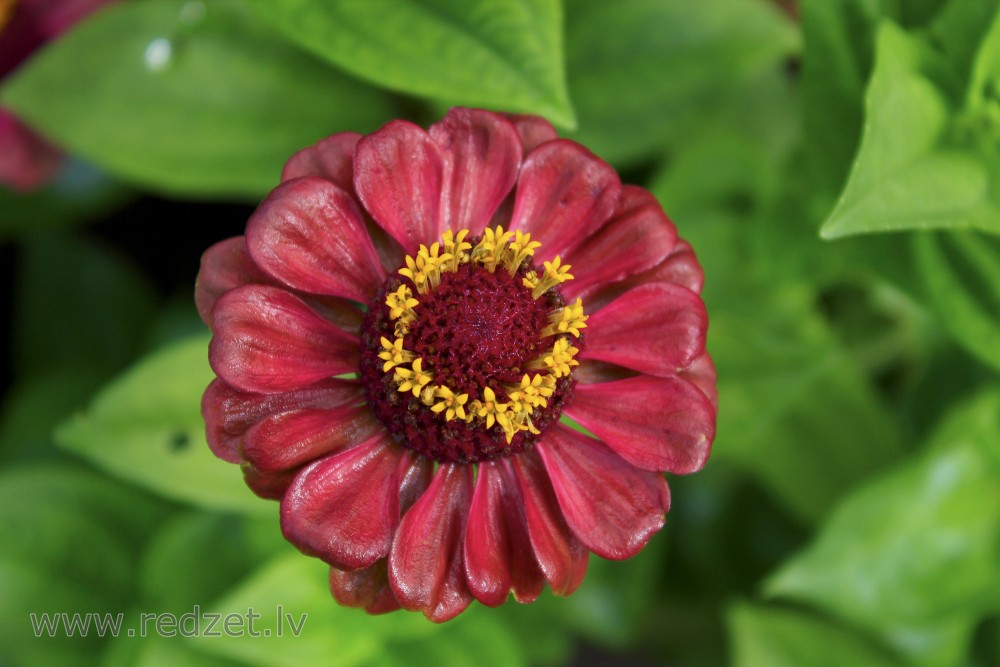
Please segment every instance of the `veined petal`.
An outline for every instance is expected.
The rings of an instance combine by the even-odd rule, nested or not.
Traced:
[[[329,579],[331,593],[338,603],[345,606],[364,609],[371,614],[382,614],[400,609],[400,605],[389,584],[387,570],[387,559],[383,558],[369,567],[350,571],[346,571],[331,567]]]
[[[664,260],[674,248],[677,240],[676,229],[652,194],[640,187],[624,185],[618,207],[611,220],[577,247],[563,259],[573,267],[574,279],[562,286],[561,291],[567,300],[573,300],[607,284],[612,284],[652,268]]]
[[[671,501],[666,481],[660,473],[639,470],[622,459],[599,441],[557,424],[545,434],[537,449],[548,473],[567,524],[586,547],[603,558],[619,560],[634,556],[663,525]]]
[[[346,191],[321,178],[307,176],[284,182],[274,189],[251,216],[246,228],[246,243],[251,257],[264,271],[292,288],[310,293],[342,297],[366,303],[379,288],[386,275],[375,249],[366,231],[361,212],[354,200]]]
[[[314,312],[299,298],[284,290],[267,286],[251,285],[238,288],[223,295],[216,304],[212,314],[215,333],[209,348],[209,361],[217,375],[235,388],[248,392],[271,393],[300,389],[328,377],[358,370],[359,343],[357,337],[342,331]]]
[[[703,353],[708,322],[704,306],[700,298],[688,289],[667,283],[652,283],[633,288],[590,316],[588,323],[586,346],[580,357],[606,361],[649,374],[663,377],[675,375]]]
[[[243,453],[245,458],[259,470],[268,471],[294,468],[336,451],[351,448],[367,440],[383,428],[367,406],[359,405],[327,409],[316,408],[295,410],[272,415],[264,419],[248,430],[243,440]]]
[[[700,295],[704,282],[704,273],[690,244],[682,239],[678,239],[676,246],[666,259],[648,272],[639,277],[640,280],[663,281],[683,286]]]
[[[314,176],[323,178],[332,182],[344,191],[353,192],[353,157],[355,146],[362,135],[351,132],[344,132],[330,136],[296,152],[284,165],[281,175],[281,182],[304,176]]]
[[[642,469],[683,474],[692,473],[702,468],[707,460],[715,433],[715,415],[713,407],[703,393],[688,381],[678,377],[658,378],[645,375],[618,381],[576,386],[572,404],[564,412],[597,436],[625,460]]]
[[[305,467],[298,473],[282,499],[281,508],[281,526],[285,537],[305,553],[317,556],[339,569],[354,569],[368,567],[388,555],[399,518],[399,471],[402,458],[413,454],[393,444],[385,433],[378,433],[362,444],[320,459]]]
[[[209,446],[218,457],[229,462],[238,463],[242,460],[242,439],[247,430],[261,420],[271,415],[291,410],[316,408],[329,409],[360,404],[364,398],[364,389],[358,382],[336,379],[328,379],[291,392],[262,394],[242,391],[233,388],[217,377],[207,388],[202,399],[202,414],[206,424],[206,435]]]
[[[713,362],[708,352],[704,352],[687,367],[680,372],[679,376],[686,379],[700,389],[710,401],[717,413],[718,407],[717,373]]]
[[[215,303],[221,295],[237,287],[250,284],[264,284],[273,285],[277,282],[265,273],[253,262],[246,248],[245,237],[238,236],[216,243],[202,254],[200,269],[196,280],[195,293],[196,306],[202,320],[211,328],[211,312]]]
[[[408,254],[415,255],[421,243],[429,243],[437,238],[440,230],[440,206],[443,178],[443,160],[435,142],[426,131],[408,121],[396,120],[360,140],[355,149],[354,172],[355,189],[362,203],[378,224],[397,240]]]
[[[455,108],[450,110],[443,120],[429,128],[430,137],[438,144],[443,161],[444,170],[440,209],[442,218],[441,229],[469,229],[473,235],[481,234],[500,204],[515,185],[522,155],[521,142],[516,130],[503,116],[477,109]]]
[[[473,597],[467,588],[463,557],[463,537],[472,491],[472,468],[466,465],[442,464],[438,469],[430,486],[405,515],[396,534],[389,560],[389,574],[392,587],[403,608],[420,611],[432,621],[441,622],[452,618],[467,607]]]
[[[497,606],[506,600],[512,587],[519,602],[530,602],[537,598],[546,582],[532,555],[523,508],[523,501],[516,477],[506,460],[497,460],[480,463],[466,530],[464,553],[467,581],[472,592],[479,601],[489,606]]]
[[[244,462],[241,467],[246,485],[259,497],[271,500],[280,500],[283,496],[294,478],[297,470],[267,471],[259,471],[252,464]]]
[[[518,133],[522,143],[524,156],[540,145],[548,141],[555,140],[558,136],[556,130],[549,122],[540,116],[530,115],[506,114],[507,119],[513,124]]]
[[[532,239],[542,244],[534,258],[536,264],[567,252],[590,236],[610,218],[616,208],[621,190],[620,180],[615,170],[577,143],[562,138],[544,143],[529,154],[522,165],[515,195],[515,202],[510,227],[531,233]]]
[[[537,452],[533,450],[527,450],[514,457],[512,463],[524,500],[524,507],[529,536],[536,561],[554,593],[561,596],[569,595],[578,587],[586,572],[588,561],[588,552],[567,526],[543,464]]]

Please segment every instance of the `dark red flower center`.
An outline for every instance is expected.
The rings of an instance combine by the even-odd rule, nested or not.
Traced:
[[[570,372],[581,345],[579,329],[585,327],[581,304],[567,306],[556,285],[571,277],[556,259],[541,271],[529,261],[535,246],[527,236],[488,230],[486,236],[464,242],[465,234],[445,236],[443,254],[437,244],[406,260],[408,265],[388,279],[368,309],[362,329],[361,377],[372,409],[398,443],[441,462],[476,462],[515,454],[531,446],[548,426],[557,421],[576,384]]]

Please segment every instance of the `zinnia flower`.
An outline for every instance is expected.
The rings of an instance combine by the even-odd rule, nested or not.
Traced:
[[[590,552],[611,560],[631,557],[662,527],[670,499],[663,473],[688,474],[704,466],[715,431],[715,371],[705,349],[706,313],[699,295],[703,275],[694,255],[648,191],[620,184],[616,171],[575,142],[559,138],[544,119],[457,108],[428,130],[396,120],[370,135],[336,134],[294,155],[283,168],[282,180],[251,216],[244,236],[223,241],[204,253],[196,294],[199,311],[213,331],[209,360],[218,377],[202,399],[209,443],[218,457],[242,465],[246,482],[259,496],[280,499],[282,533],[302,551],[331,564],[330,587],[337,601],[378,613],[403,607],[442,622],[461,612],[474,599],[494,607],[513,595],[520,603],[535,600],[547,582],[556,595],[571,594],[584,576]],[[563,423],[567,415],[592,436]]]

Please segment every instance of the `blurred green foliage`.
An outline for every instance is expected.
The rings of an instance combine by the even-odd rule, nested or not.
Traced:
[[[0,84],[0,102],[66,149],[77,160],[47,189],[29,196],[0,191],[0,237],[16,255],[11,361],[14,377],[0,415],[0,665],[471,665],[475,667],[576,664],[982,666],[1000,664],[1000,128],[1000,3],[996,0],[564,0],[395,1],[133,0],[104,9],[40,52]],[[427,125],[450,103],[542,114],[657,195],[705,266],[711,349],[719,370],[720,412],[716,446],[706,471],[672,482],[674,502],[666,527],[637,558],[624,563],[593,562],[583,586],[567,601],[546,594],[532,606],[478,607],[440,627],[405,612],[375,618],[333,603],[322,564],[298,554],[280,536],[276,507],[244,490],[238,469],[211,456],[202,433],[198,400],[211,375],[187,283],[180,302],[156,294],[140,261],[97,241],[87,229],[138,195],[157,192],[180,200],[257,201],[272,187],[290,153],[334,131],[368,131],[399,115]],[[194,608],[215,614],[261,612],[259,631],[309,615],[299,637],[34,637],[30,613],[124,613],[127,629],[145,612],[189,613]]]

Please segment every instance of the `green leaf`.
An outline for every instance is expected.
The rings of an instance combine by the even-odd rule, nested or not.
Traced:
[[[177,516],[159,530],[150,543],[143,558],[138,578],[144,605],[159,612],[189,613],[195,604],[205,608],[255,568],[267,556],[271,556],[281,547],[291,548],[280,538],[276,506],[274,516],[258,520],[228,515],[189,513]],[[260,530],[250,524],[257,521],[267,524],[274,536],[270,543],[262,545],[253,533]]]
[[[571,95],[580,116],[580,131],[573,136],[610,162],[632,162],[660,154],[666,142],[685,135],[687,123],[696,122],[715,109],[725,108],[730,89],[765,69],[777,67],[782,60],[797,50],[798,40],[794,26],[769,3],[756,0],[716,0],[712,2],[662,2],[654,0],[618,0],[614,2],[568,1],[567,5],[567,62]]]
[[[882,12],[880,0],[801,0],[802,26],[805,50],[802,74],[802,102],[804,131],[807,137],[805,146],[807,163],[816,173],[821,186],[832,190],[841,188],[856,150],[862,127],[862,95],[871,67],[873,38]]]
[[[276,184],[284,161],[296,150],[336,131],[371,131],[394,114],[387,96],[334,71],[277,37],[237,0],[219,0],[208,3],[178,0],[119,3],[98,14],[39,53],[3,85],[0,101],[61,145],[124,178],[161,191],[192,196],[237,196],[257,198]]]
[[[942,326],[967,350],[1000,373],[1000,245],[994,239],[970,232],[946,233],[917,235],[914,239],[915,255],[926,292]]]
[[[830,622],[802,612],[742,603],[730,606],[727,615],[727,623],[731,639],[733,667],[800,667],[804,665],[836,664],[857,667],[898,667],[902,664],[864,638]]]
[[[1000,234],[1000,208],[995,200],[997,163],[971,150],[964,150],[945,141],[944,134],[949,125],[949,111],[943,95],[922,72],[924,46],[887,20],[880,28],[876,50],[876,64],[866,96],[864,132],[860,149],[841,198],[821,229],[823,238],[832,239],[852,234],[934,228],[974,228]]]
[[[901,445],[896,427],[853,361],[840,347],[826,324],[813,309],[815,296],[809,288],[788,286],[771,290],[755,289],[714,310],[709,345],[720,373],[718,385],[721,406],[714,459],[732,462],[756,476],[795,516],[807,522],[816,522],[829,510],[842,493],[900,455]]]
[[[17,370],[23,374],[49,369],[64,369],[68,367],[89,367],[107,373],[116,371],[132,360],[138,352],[153,309],[152,290],[137,267],[127,258],[104,246],[70,235],[49,230],[33,236],[24,243],[18,273],[18,290],[15,305],[15,338]]]
[[[200,335],[167,346],[155,352],[114,381],[98,395],[85,413],[76,416],[58,429],[56,435],[58,443],[115,475],[167,497],[209,508],[257,514],[271,514],[271,504],[258,498],[244,486],[238,468],[215,458],[206,444],[199,400],[205,388],[214,377],[207,360],[208,336]]]
[[[997,124],[995,137],[1000,144],[1000,6],[994,8],[992,21],[975,57],[971,70],[968,105],[974,112],[978,111],[992,116],[991,120]]]
[[[115,613],[121,611],[128,600],[136,565],[132,555],[138,551],[148,527],[162,518],[162,509],[150,498],[123,487],[94,472],[59,466],[41,466],[10,469],[0,473],[0,533],[6,537],[0,558],[0,642],[16,664],[80,664],[80,658],[92,655],[101,646],[95,637],[34,636],[30,613]]]
[[[435,98],[453,104],[473,105],[542,115],[565,128],[575,127],[575,117],[566,90],[562,54],[562,14],[560,4],[554,0],[374,0],[363,2],[336,0],[319,3],[306,0],[255,0],[254,7],[287,37],[352,74],[400,92]]]
[[[956,407],[932,437],[926,453],[851,493],[838,507],[813,543],[770,578],[765,589],[771,595],[794,598],[817,606],[853,624],[869,629],[916,663],[930,665],[961,665],[978,618],[1000,609],[1000,390],[991,389]]]

